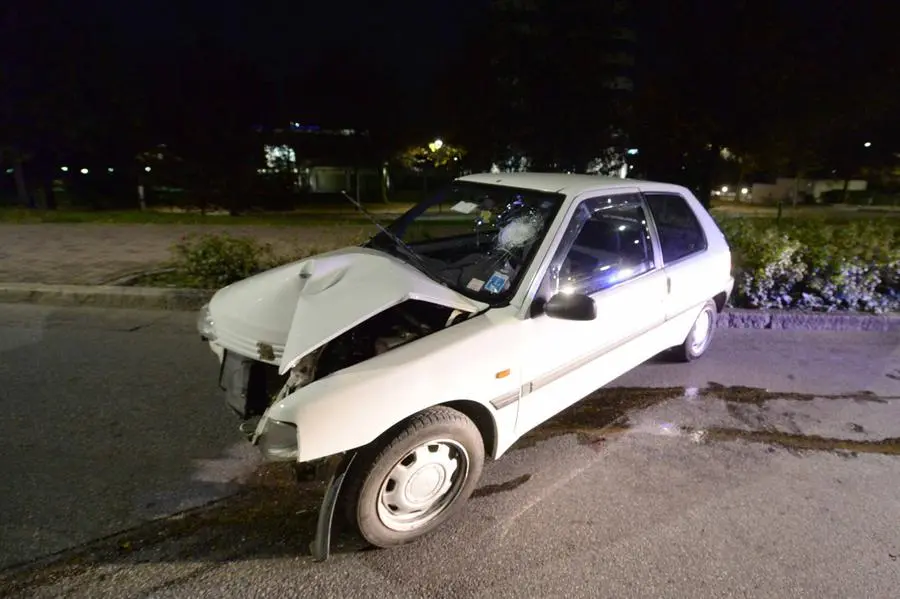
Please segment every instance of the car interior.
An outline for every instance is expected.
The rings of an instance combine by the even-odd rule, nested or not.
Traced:
[[[561,272],[562,278],[579,289],[589,293],[608,287],[626,278],[630,278],[652,268],[652,258],[649,254],[644,226],[633,218],[609,214],[603,214],[592,218],[586,222],[573,244],[563,264]]]

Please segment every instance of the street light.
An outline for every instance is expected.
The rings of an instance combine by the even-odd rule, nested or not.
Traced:
[[[151,170],[152,170],[150,166],[146,166],[144,170],[146,171],[144,172],[151,172]]]
[[[721,192],[723,193],[727,193],[729,190],[728,186],[722,186],[721,188]]]
[[[440,138],[436,138],[433,142],[429,143],[429,149],[433,152],[435,152],[439,150],[443,147],[443,142]]]
[[[83,174],[88,174],[89,172],[90,171],[86,168],[83,168],[79,171]]]
[[[66,172],[69,170],[67,166],[62,166],[61,169],[61,171]]]
[[[872,146],[872,143],[867,141],[867,142],[863,143],[864,147],[868,148]]]

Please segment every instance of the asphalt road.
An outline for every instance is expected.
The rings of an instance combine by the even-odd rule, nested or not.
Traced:
[[[255,454],[243,444],[216,391],[216,359],[194,336],[193,315],[0,305],[0,387],[3,491],[0,495],[0,567],[64,550],[62,562],[0,573],[0,594],[27,597],[242,597],[246,596],[389,597],[894,597],[900,585],[900,460],[900,353],[900,335],[720,330],[713,353],[691,366],[652,362],[633,371],[575,411],[537,431],[485,471],[483,483],[464,515],[425,541],[392,551],[361,551],[353,537],[341,538],[336,556],[327,564],[311,564],[306,554],[315,507],[315,490],[300,492],[285,467],[259,469]],[[170,519],[147,521],[222,497],[220,503]],[[601,428],[625,412],[629,428],[606,432]],[[123,535],[89,544],[92,539],[128,529]],[[596,435],[572,435],[573,429],[599,429]]]
[[[216,391],[217,359],[192,331],[192,317],[184,313],[57,309],[32,306],[0,305],[0,404],[0,435],[4,448],[0,472],[5,485],[0,500],[0,566],[63,549],[133,525],[146,518],[177,511],[235,491],[234,477],[253,471],[255,453],[240,440],[235,419],[228,414]]]

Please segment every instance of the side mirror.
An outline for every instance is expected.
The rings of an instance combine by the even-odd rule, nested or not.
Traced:
[[[549,317],[567,320],[582,321],[590,321],[595,319],[597,315],[595,302],[590,296],[578,293],[557,293],[546,302],[543,307],[544,313]]]

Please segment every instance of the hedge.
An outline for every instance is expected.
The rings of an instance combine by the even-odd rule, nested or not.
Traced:
[[[736,284],[731,304],[735,307],[765,309],[796,309],[812,311],[852,311],[880,313],[900,310],[900,234],[896,225],[889,220],[852,221],[844,223],[825,223],[815,219],[787,221],[779,225],[767,219],[720,218],[719,223],[732,248]]]
[[[729,217],[717,219],[732,248],[735,289],[730,303],[733,307],[757,309],[793,309],[811,311],[852,311],[878,313],[900,310],[900,229],[890,220],[852,221],[844,223],[826,223],[816,219],[785,221],[779,224],[770,219]],[[270,246],[250,240],[226,236],[207,235],[185,240],[175,248],[175,267],[189,285],[217,288],[279,264],[333,248],[321,248],[288,256],[275,256]]]

